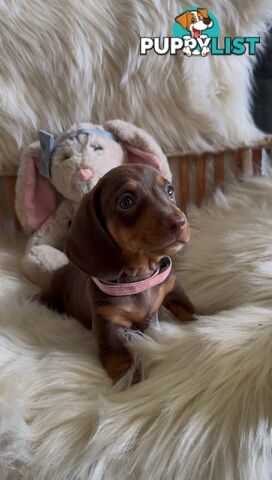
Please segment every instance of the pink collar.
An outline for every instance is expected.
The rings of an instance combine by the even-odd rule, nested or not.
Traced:
[[[150,277],[144,280],[128,283],[119,283],[105,282],[95,277],[91,277],[93,281],[100,290],[105,293],[112,296],[125,296],[138,294],[151,288],[162,283],[169,275],[171,271],[172,266],[172,262],[170,257],[164,257],[161,265],[154,274]]]

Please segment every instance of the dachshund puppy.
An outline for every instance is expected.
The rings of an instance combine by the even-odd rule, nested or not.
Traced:
[[[54,273],[50,287],[40,295],[39,300],[50,307],[74,316],[86,327],[93,330],[97,341],[100,359],[111,378],[116,382],[132,365],[133,359],[123,338],[124,330],[133,329],[144,331],[155,318],[159,309],[162,304],[172,312],[179,321],[191,320],[195,309],[172,273],[170,256],[183,249],[189,240],[190,230],[186,217],[176,205],[173,186],[152,166],[136,164],[117,167],[106,174],[91,191],[84,196],[67,235],[65,251],[71,262]],[[139,372],[135,373],[134,382],[139,381]]]

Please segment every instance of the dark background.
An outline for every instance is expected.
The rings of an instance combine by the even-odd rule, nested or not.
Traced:
[[[270,36],[267,41],[267,46],[264,52],[259,57],[254,73],[254,83],[255,85],[253,101],[253,115],[255,122],[259,128],[267,133],[272,133],[272,30],[271,28]]]

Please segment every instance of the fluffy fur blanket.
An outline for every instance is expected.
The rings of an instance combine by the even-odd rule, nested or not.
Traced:
[[[207,149],[228,147],[260,138],[260,134],[254,126],[250,114],[250,75],[254,58],[243,56],[209,56],[205,58],[189,58],[181,56],[139,55],[139,36],[168,36],[172,34],[172,25],[176,15],[188,7],[195,6],[195,0],[170,0],[161,2],[157,0],[113,0],[82,0],[77,2],[66,0],[65,4],[51,0],[25,0],[21,1],[1,0],[0,5],[0,165],[8,167],[17,165],[19,156],[18,149],[28,144],[36,137],[35,131],[45,127],[58,134],[75,122],[91,121],[102,124],[106,119],[119,118],[130,121],[150,131],[167,150],[202,151]],[[222,36],[254,36],[266,33],[268,20],[272,18],[271,0],[206,0],[204,6],[212,11],[219,20]]]
[[[132,347],[141,359],[146,380],[130,389],[122,382],[113,387],[97,358],[92,335],[72,319],[57,315],[28,300],[36,289],[22,277],[19,261],[24,250],[23,241],[13,245],[0,241],[0,480],[159,480],[226,480],[270,480],[272,475],[271,457],[272,397],[271,372],[272,337],[271,262],[271,229],[272,179],[254,179],[234,188],[230,196],[217,193],[214,205],[192,211],[193,239],[189,254],[176,267],[189,294],[206,315],[191,325],[177,326],[163,313],[160,327],[139,338],[135,333]],[[103,122],[106,118],[120,117],[146,128],[160,141],[165,149],[201,150],[234,145],[261,138],[250,117],[250,74],[253,61],[246,57],[181,58],[138,55],[139,36],[162,36],[171,34],[171,25],[177,13],[196,3],[192,0],[160,2],[156,0],[128,1],[88,0],[59,2],[36,0],[19,1],[3,0],[0,4],[0,166],[11,167],[18,163],[18,149],[32,141],[36,129],[43,127],[58,133],[76,121]],[[217,16],[224,35],[255,35],[266,32],[266,22],[271,16],[271,0],[207,0],[205,6]]]
[[[271,451],[272,405],[272,296],[271,292],[272,260],[272,182],[271,178],[249,179],[233,188],[229,196],[217,192],[214,204],[192,211],[193,239],[188,254],[175,265],[189,294],[206,315],[190,325],[178,326],[163,314],[160,328],[151,330],[148,335],[139,337],[135,334],[132,347],[141,359],[146,379],[130,389],[121,384],[113,386],[98,361],[92,335],[73,319],[55,314],[26,299],[36,290],[21,277],[19,262],[22,251],[22,243],[12,246],[1,243],[0,258],[1,275],[0,280],[0,405],[1,425],[0,480],[118,480],[143,480],[147,479],[200,480],[270,480],[272,475]]]

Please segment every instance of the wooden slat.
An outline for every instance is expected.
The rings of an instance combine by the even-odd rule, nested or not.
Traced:
[[[231,148],[231,149],[226,148],[224,151],[226,153],[230,152],[231,153],[235,153],[238,149],[249,148],[255,149],[264,148],[272,148],[272,135],[269,135],[266,140],[255,145],[247,145],[247,148],[243,145],[239,146],[238,145],[236,149]],[[175,151],[170,151],[166,152],[167,157],[171,159],[171,158],[176,157],[174,158],[193,155],[195,153],[188,151],[181,150],[177,150]],[[221,151],[215,151],[213,152],[209,151],[205,151],[207,152],[202,152],[202,155],[204,155],[212,153],[213,155],[217,155],[221,153]]]
[[[252,149],[247,148],[247,149],[244,150],[243,155],[243,173],[247,176],[252,176],[253,174],[253,168],[252,153]]]
[[[22,231],[21,230],[21,226],[17,217],[15,209],[15,188],[16,178],[13,176],[7,176],[6,178],[6,182],[8,194],[10,209],[12,216],[14,224],[15,230],[18,232]]]
[[[262,158],[262,149],[260,148],[258,149],[253,149],[252,153],[253,169],[253,173],[256,175],[261,174]]]
[[[180,196],[180,200],[181,206],[185,211],[189,201],[189,161],[188,157],[183,157],[179,159],[179,166],[180,164],[179,173],[179,178]]]
[[[205,158],[202,154],[202,156],[197,157],[196,161],[197,183],[197,202],[199,206],[201,205],[204,199],[205,195]]]
[[[8,176],[11,176],[16,178],[17,176],[17,171],[15,170],[8,170],[4,171],[0,171],[0,178],[4,178]]]
[[[223,187],[224,183],[224,153],[219,153],[221,154],[217,154],[214,159],[214,177],[215,185],[221,187]]]
[[[243,152],[243,150],[237,150],[235,154],[236,170],[238,176],[241,176],[244,172]]]

